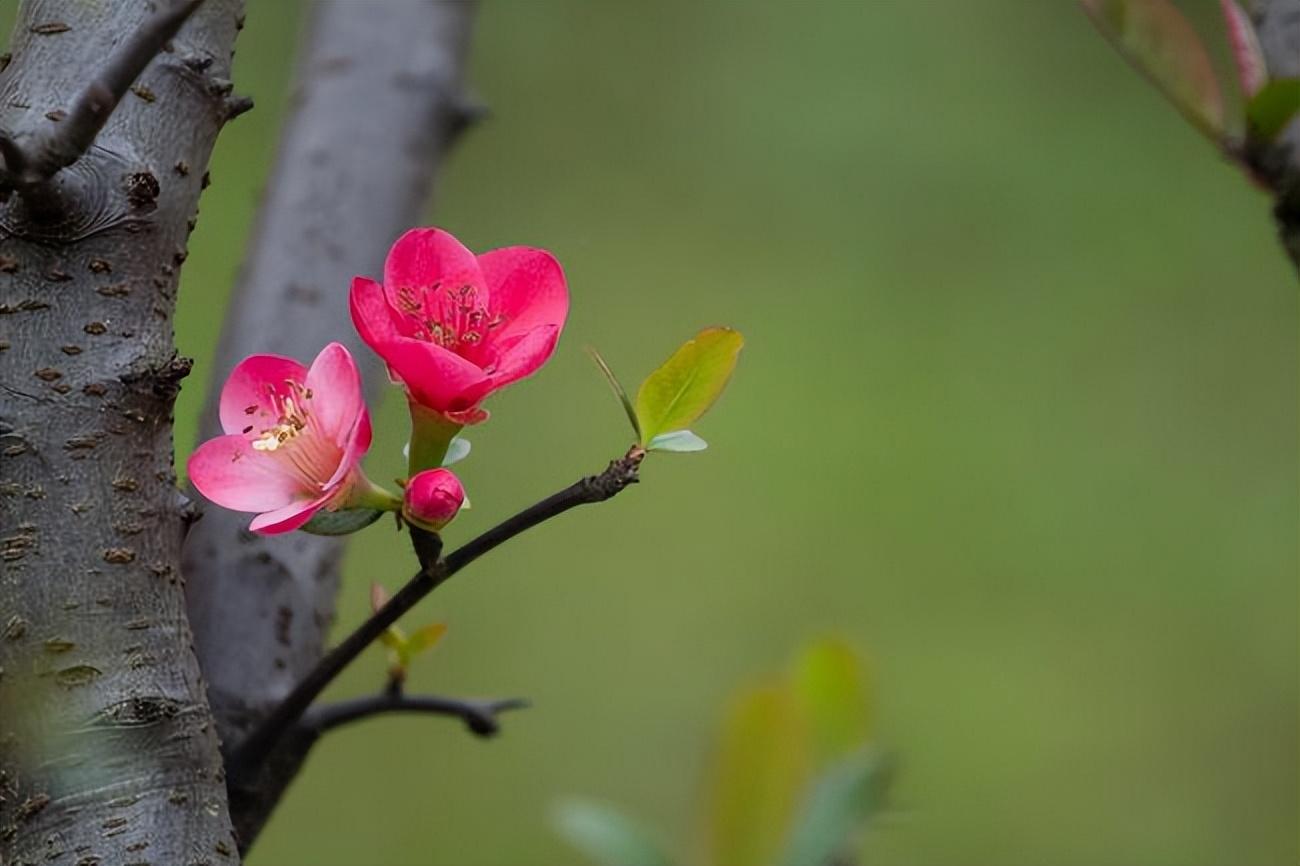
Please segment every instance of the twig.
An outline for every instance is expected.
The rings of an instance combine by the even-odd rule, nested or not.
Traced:
[[[299,724],[319,735],[340,726],[372,716],[387,713],[423,713],[458,717],[463,720],[470,731],[481,737],[496,735],[500,727],[497,715],[503,712],[528,707],[528,701],[521,699],[504,699],[483,701],[465,700],[438,696],[393,694],[386,693],[333,703],[312,705],[304,714]]]
[[[282,736],[295,725],[325,688],[367,647],[389,627],[433,590],[466,566],[506,541],[547,520],[577,506],[607,500],[638,480],[638,469],[646,452],[635,445],[624,457],[612,461],[602,473],[585,478],[507,519],[441,559],[433,562],[421,545],[420,530],[412,528],[413,538],[422,557],[422,567],[389,601],[322,658],[320,662],[230,756],[227,769],[231,778],[237,780],[260,765]]]
[[[25,138],[0,133],[0,154],[4,160],[4,181],[21,194],[31,193],[51,179],[61,169],[77,161],[89,150],[99,132],[130,87],[153,59],[177,33],[203,0],[172,0],[147,19],[112,52],[97,75],[74,98],[65,117],[60,123]]]

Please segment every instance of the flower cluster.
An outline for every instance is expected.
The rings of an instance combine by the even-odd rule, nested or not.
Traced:
[[[236,366],[222,389],[219,415],[224,434],[201,444],[187,463],[190,480],[204,496],[229,509],[257,513],[249,529],[266,535],[313,527],[319,512],[398,511],[410,523],[436,531],[453,519],[466,499],[459,478],[443,467],[451,441],[464,427],[489,418],[481,403],[492,393],[537,371],[553,353],[567,315],[569,294],[557,259],[543,250],[519,246],[474,255],[447,232],[432,227],[409,230],[390,249],[381,283],[358,275],[351,283],[351,317],[362,340],[384,360],[391,378],[405,389],[412,419],[408,472],[400,498],[369,481],[360,465],[371,443],[371,426],[355,361],[343,345],[331,342],[309,366],[278,355],[253,355]]]

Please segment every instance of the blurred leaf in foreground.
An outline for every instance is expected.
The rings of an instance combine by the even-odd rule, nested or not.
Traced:
[[[573,846],[584,853],[594,863],[604,866],[672,866],[672,862],[649,832],[619,811],[602,804],[584,801],[572,800],[559,805],[554,816],[554,826]]]

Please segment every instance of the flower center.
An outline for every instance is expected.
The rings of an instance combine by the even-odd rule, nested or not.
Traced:
[[[286,379],[285,383],[290,393],[282,393],[273,385],[267,385],[273,416],[263,410],[263,418],[274,418],[274,422],[258,431],[250,446],[254,449],[286,461],[307,489],[320,490],[332,477],[342,456],[342,450],[318,424],[309,408],[314,395],[312,391],[299,382]],[[253,435],[254,427],[250,426],[243,431],[247,435]]]
[[[480,298],[478,288],[468,283],[453,289],[436,283],[421,295],[415,289],[404,287],[398,290],[399,307],[415,324],[420,338],[462,355],[469,355],[488,338],[491,332],[505,323],[505,315],[490,316],[487,307]]]
[[[305,407],[299,408],[292,396],[281,398],[277,397],[273,398],[279,409],[279,414],[277,423],[263,430],[259,438],[252,442],[252,449],[262,451],[273,452],[290,442],[304,430],[310,417]]]

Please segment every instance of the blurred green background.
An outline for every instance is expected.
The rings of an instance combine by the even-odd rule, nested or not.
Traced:
[[[493,114],[456,149],[431,216],[477,250],[522,242],[555,250],[569,274],[574,312],[557,356],[537,378],[492,399],[493,422],[470,432],[475,454],[459,468],[476,506],[448,532],[453,544],[622,453],[627,423],[580,347],[594,343],[626,381],[635,382],[702,324],[729,323],[749,338],[735,382],[699,430],[714,446],[702,455],[651,458],[642,485],[606,506],[573,512],[497,552],[424,603],[411,620],[446,619],[451,633],[414,671],[413,688],[456,694],[526,695],[536,703],[492,742],[472,740],[457,723],[421,718],[381,719],[334,734],[318,748],[249,860],[251,865],[576,863],[547,824],[552,804],[571,793],[608,800],[688,841],[702,820],[696,806],[725,696],[820,632],[839,632],[868,653],[877,677],[879,738],[901,757],[897,814],[874,830],[866,849],[870,864],[1291,864],[1297,862],[1297,526],[1297,284],[1274,238],[1267,203],[1128,68],[1073,5],[1036,2],[500,2],[481,10],[471,78]],[[272,154],[301,8],[252,2],[235,61],[238,84],[259,106],[222,133],[184,281],[177,340],[199,362],[178,406],[178,450],[191,447],[220,318]],[[396,583],[411,571],[411,554],[380,528],[352,544],[338,629],[363,617],[369,580]],[[370,465],[377,479],[398,473],[406,419],[397,393],[379,410]],[[384,666],[377,649],[336,687],[338,697],[376,688]]]

